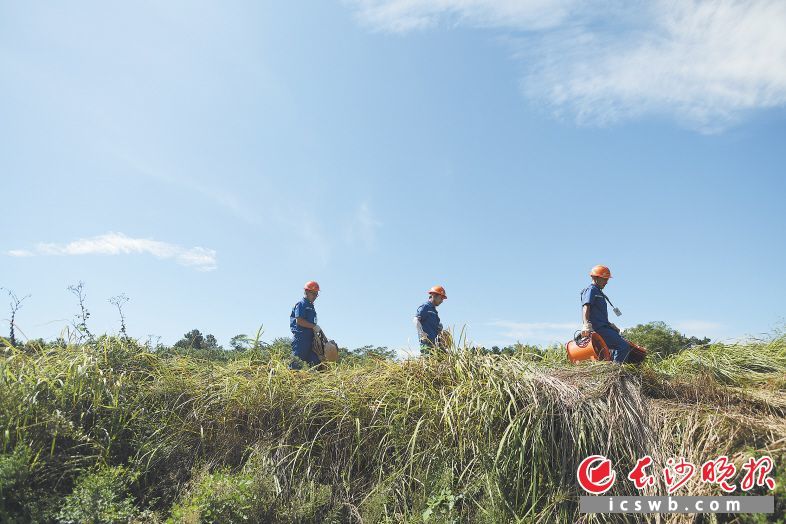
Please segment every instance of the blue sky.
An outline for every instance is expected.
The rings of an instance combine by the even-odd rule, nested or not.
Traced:
[[[63,4],[0,1],[0,171],[4,196],[0,261],[0,286],[29,297],[16,321],[27,337],[56,338],[77,311],[67,285],[85,281],[93,332],[116,332],[119,321],[107,298],[125,292],[128,330],[142,340],[151,334],[170,344],[193,327],[216,335],[221,343],[264,324],[265,339],[288,335],[288,315],[306,280],[319,280],[323,290],[316,304],[321,327],[344,346],[385,345],[405,351],[416,346],[411,318],[431,285],[444,284],[450,298],[439,308],[444,324],[467,329],[470,340],[489,345],[522,342],[544,344],[568,339],[579,324],[579,295],[592,265],[606,263],[615,275],[606,291],[623,311],[621,327],[660,319],[689,334],[727,340],[784,327],[786,151],[786,3],[775,1],[622,3],[618,2],[442,0],[366,0],[338,2],[79,2]]]

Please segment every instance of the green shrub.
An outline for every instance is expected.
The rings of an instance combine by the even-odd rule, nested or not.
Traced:
[[[431,495],[426,502],[427,507],[422,513],[422,518],[424,522],[446,522],[455,523],[459,522],[457,514],[458,514],[456,506],[463,498],[462,494],[456,495],[449,487],[445,486],[439,491]]]
[[[31,475],[30,460],[30,450],[26,447],[21,445],[16,447],[12,453],[0,455],[0,522],[13,522],[21,519],[25,516],[23,502],[30,497],[29,479]]]
[[[255,484],[253,476],[247,473],[232,474],[228,468],[222,468],[212,473],[206,471],[199,475],[185,496],[183,500],[173,506],[170,518],[167,522],[173,524],[247,522],[257,522],[253,517],[257,499],[255,495]]]
[[[625,329],[621,334],[625,339],[630,341],[647,349],[650,355],[657,355],[661,357],[665,357],[695,346],[705,345],[710,343],[710,339],[706,338],[688,337],[671,328],[666,323],[659,321],[644,324],[640,324],[632,328]]]
[[[66,497],[62,508],[57,517],[59,522],[65,524],[104,524],[125,523],[137,516],[138,512],[134,505],[129,493],[129,486],[134,482],[137,475],[131,472],[126,467],[103,467],[93,472],[84,475],[78,479],[72,493]]]
[[[20,523],[48,521],[56,511],[58,500],[34,482],[36,470],[34,459],[28,446],[19,443],[11,453],[0,454],[0,523]]]
[[[29,463],[30,463],[30,449],[23,445],[19,445],[9,454],[4,454],[0,455],[0,504],[5,505],[22,486],[26,486],[31,474]]]
[[[281,485],[289,482],[285,479],[278,479],[268,455],[256,452],[252,454],[242,471],[233,474],[226,466],[211,472],[206,469],[198,473],[180,501],[173,505],[167,524],[183,524],[241,522],[258,523],[339,522],[336,508],[331,507],[331,486],[319,483],[306,477],[299,478],[284,490]]]

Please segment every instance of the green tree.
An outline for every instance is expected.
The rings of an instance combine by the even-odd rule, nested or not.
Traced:
[[[395,360],[397,354],[395,350],[389,348],[384,346],[379,346],[367,345],[351,350],[339,347],[339,355],[340,361],[346,363],[353,362],[357,363],[368,360]]]
[[[217,342],[216,338],[211,334],[204,336],[198,329],[194,329],[183,335],[183,338],[176,342],[173,347],[179,348],[202,349],[221,349]]]
[[[640,324],[632,328],[628,328],[621,333],[624,338],[636,344],[646,348],[650,354],[657,354],[664,357],[697,345],[702,345],[710,343],[710,338],[698,338],[694,336],[688,337],[672,328],[662,321],[657,321],[644,324]]]
[[[353,354],[361,358],[367,358],[387,360],[394,360],[396,356],[396,351],[385,346],[377,346],[367,345],[362,347],[352,350]]]
[[[205,344],[204,348],[207,349],[222,349],[219,345],[216,338],[211,334],[208,334],[205,338]]]
[[[246,350],[250,347],[253,342],[253,340],[244,334],[238,334],[230,339],[230,346],[233,350],[241,352]]]

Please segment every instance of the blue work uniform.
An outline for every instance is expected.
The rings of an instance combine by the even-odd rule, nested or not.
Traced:
[[[437,337],[441,329],[441,322],[436,307],[432,303],[427,301],[417,309],[416,316],[420,321],[424,332],[432,345],[436,343]]]
[[[313,366],[320,363],[319,357],[313,352],[312,347],[314,333],[312,329],[306,328],[298,325],[295,318],[301,318],[316,325],[317,321],[317,315],[313,303],[305,297],[294,305],[290,317],[290,328],[293,335],[292,346],[293,355]],[[293,361],[290,368],[299,368],[299,363]]]
[[[589,320],[594,330],[602,337],[609,349],[614,362],[623,363],[627,357],[630,351],[630,346],[611,325],[608,318],[607,302],[602,290],[594,283],[582,291],[581,296],[582,306],[586,305],[590,305]]]

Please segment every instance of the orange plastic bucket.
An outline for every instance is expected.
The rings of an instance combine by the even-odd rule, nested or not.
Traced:
[[[627,363],[631,363],[638,364],[642,362],[646,359],[647,355],[647,351],[646,349],[631,342],[626,340],[628,343],[631,349],[625,361]]]
[[[596,333],[591,333],[590,336],[582,338],[578,337],[566,343],[566,348],[568,360],[574,364],[582,361],[593,360],[611,360],[609,351],[601,336]]]
[[[566,348],[568,360],[572,363],[576,363],[589,360],[594,361],[602,360],[607,361],[612,360],[610,352],[603,339],[599,334],[593,332],[589,337],[577,337],[566,344]],[[644,348],[626,340],[630,346],[631,349],[625,361],[627,363],[639,364],[645,360],[647,356],[647,350]]]

